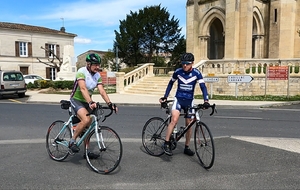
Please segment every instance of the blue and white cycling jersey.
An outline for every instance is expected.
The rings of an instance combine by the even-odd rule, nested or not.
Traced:
[[[199,83],[203,96],[203,100],[208,100],[208,95],[207,90],[203,77],[201,73],[198,69],[194,68],[192,68],[190,72],[185,72],[181,67],[174,72],[171,79],[168,84],[164,97],[166,97],[167,98],[172,88],[175,81],[178,80],[178,84],[176,93],[175,97],[178,98],[183,99],[187,99],[191,100],[194,99],[194,92],[196,84]]]

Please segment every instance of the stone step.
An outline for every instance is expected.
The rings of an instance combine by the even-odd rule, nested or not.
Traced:
[[[136,94],[144,94],[157,95],[162,96],[165,92],[167,86],[170,79],[170,77],[159,77],[153,76],[155,77],[147,77],[132,84],[125,88],[125,93]],[[175,86],[175,83],[170,93],[170,96],[174,96],[177,87],[177,83]]]

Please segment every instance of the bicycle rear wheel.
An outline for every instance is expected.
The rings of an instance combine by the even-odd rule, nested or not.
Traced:
[[[107,174],[115,170],[118,166],[121,160],[122,156],[122,152],[123,152],[121,140],[118,134],[112,129],[106,126],[101,126],[98,130],[98,134],[100,139],[100,143],[97,139],[97,137],[95,131],[96,130],[92,130],[86,140],[85,153],[87,162],[92,170],[98,173],[103,174]]]
[[[209,129],[206,124],[202,122],[198,122],[196,125],[195,129],[194,136],[195,149],[196,153],[201,165],[206,169],[208,169],[212,167],[214,163],[215,153],[215,151],[213,137]]]
[[[46,137],[46,148],[50,158],[56,161],[61,161],[67,158],[69,154],[69,151],[68,144],[71,138],[71,132],[69,127],[65,127],[63,131],[60,134],[60,132],[64,126],[65,122],[58,120],[54,122],[53,122],[48,129]]]
[[[164,149],[163,151],[162,147],[165,141],[165,131],[167,128],[166,124],[165,124],[163,119],[159,117],[152,117],[154,118],[150,118],[145,124],[142,131],[142,143],[145,149],[150,155],[155,156],[159,156],[163,154],[164,154]]]

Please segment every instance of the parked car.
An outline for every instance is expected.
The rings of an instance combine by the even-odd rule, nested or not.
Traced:
[[[35,80],[49,80],[51,79],[47,79],[38,75],[34,74],[30,74],[28,75],[24,75],[26,85],[27,84],[31,82],[33,84]]]
[[[24,78],[22,72],[18,71],[10,70],[11,71],[5,70],[0,70],[0,86],[1,84],[0,93],[0,99],[3,95],[7,95],[16,94],[21,98],[25,96],[25,93],[27,90]]]

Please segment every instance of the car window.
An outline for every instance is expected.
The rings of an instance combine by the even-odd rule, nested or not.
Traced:
[[[16,80],[18,81],[22,81],[23,79],[23,75],[20,73],[16,73]]]
[[[43,80],[43,78],[39,76],[34,77],[39,80]]]
[[[20,73],[4,73],[3,78],[4,81],[22,81],[23,79],[23,75]]]

